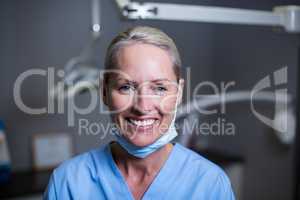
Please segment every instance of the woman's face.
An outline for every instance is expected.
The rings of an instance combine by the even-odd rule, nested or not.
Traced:
[[[160,137],[169,127],[172,121],[176,104],[176,99],[178,98],[177,103],[181,101],[183,81],[178,84],[171,59],[167,51],[153,45],[137,43],[129,45],[119,50],[117,58],[118,72],[111,76],[107,84],[104,89],[104,100],[106,104],[112,112],[112,119],[119,127],[124,137],[133,144],[140,147],[148,145],[152,143]]]

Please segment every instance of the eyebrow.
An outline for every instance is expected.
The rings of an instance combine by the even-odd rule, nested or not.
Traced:
[[[134,84],[139,84],[135,81],[134,81],[124,78],[118,78],[114,81],[116,82],[121,81],[129,82],[127,83]]]
[[[173,81],[172,81],[166,78],[159,78],[161,79],[156,79],[148,81],[149,82],[161,82],[165,81],[170,82],[175,82]],[[129,80],[125,78],[119,77],[121,78],[117,78],[116,81],[125,81],[130,83],[139,84],[135,81]]]
[[[163,79],[159,79],[151,80],[151,82],[161,82],[165,81],[170,82],[174,82],[166,78],[161,78]]]

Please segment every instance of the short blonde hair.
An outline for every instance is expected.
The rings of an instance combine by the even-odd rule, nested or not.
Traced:
[[[178,51],[176,46],[174,42],[167,34],[160,30],[156,28],[145,26],[135,26],[137,27],[130,28],[125,31],[120,33],[113,39],[108,48],[106,53],[105,62],[105,69],[113,69],[117,67],[117,58],[119,50],[124,47],[131,44],[138,43],[150,44],[158,47],[168,52],[170,56],[173,63],[174,71],[178,81],[180,80],[181,74],[180,70],[181,66],[181,59]]]

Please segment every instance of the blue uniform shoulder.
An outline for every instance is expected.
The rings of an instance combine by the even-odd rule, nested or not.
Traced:
[[[185,160],[185,164],[190,165],[190,169],[192,168],[196,170],[202,175],[204,174],[216,177],[221,175],[225,175],[226,176],[225,172],[217,165],[211,161],[207,159],[198,153],[194,152],[194,151],[183,146],[179,144],[177,144],[179,149]]]
[[[96,185],[94,184],[97,180],[97,174],[100,167],[99,163],[106,160],[105,148],[107,145],[98,149],[92,150],[88,152],[78,155],[70,159],[65,161],[58,167],[54,170],[51,177],[46,191],[44,195],[44,199],[74,199],[74,197],[78,197],[80,200],[85,198],[79,198],[87,193],[81,193],[83,186],[90,189]]]
[[[62,163],[55,169],[53,173],[55,177],[61,177],[66,178],[70,177],[74,178],[78,175],[87,175],[88,172],[90,176],[94,176],[95,174],[96,169],[95,162],[95,155],[100,156],[99,160],[100,159],[105,155],[103,154],[105,146],[97,149],[91,150],[87,152],[78,155],[72,158],[67,160]]]
[[[217,165],[205,158],[199,154],[179,144],[177,148],[182,162],[182,167],[180,171],[185,177],[193,187],[195,190],[195,194],[199,195],[201,192],[205,197],[202,199],[218,199],[235,200],[234,195],[232,191],[231,184],[229,179],[225,172]]]

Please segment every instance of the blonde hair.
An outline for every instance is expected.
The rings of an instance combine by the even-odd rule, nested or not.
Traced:
[[[167,51],[169,54],[173,63],[174,71],[178,81],[180,80],[181,74],[180,70],[181,66],[181,61],[179,53],[176,46],[174,42],[167,34],[160,30],[156,28],[145,26],[135,26],[137,27],[130,28],[125,31],[120,33],[113,39],[108,48],[106,53],[105,62],[105,69],[112,69],[117,67],[117,59],[118,53],[120,49],[125,47],[125,46],[137,43],[151,44],[160,48]]]

